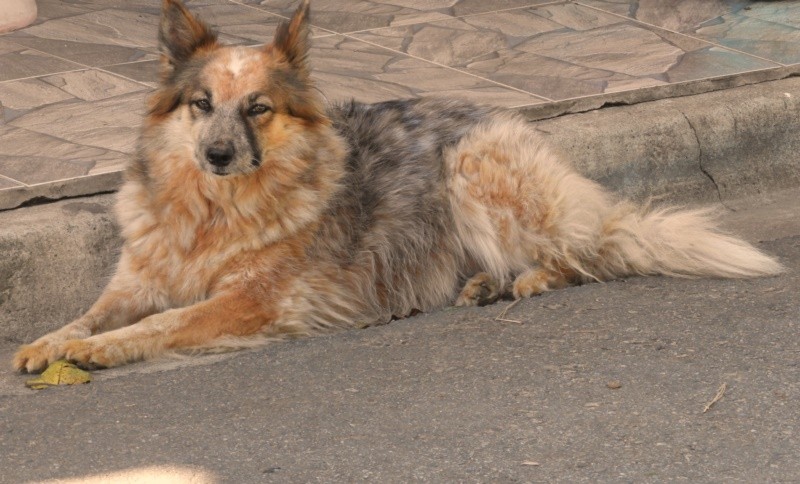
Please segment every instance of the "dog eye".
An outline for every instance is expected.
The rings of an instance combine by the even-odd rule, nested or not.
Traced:
[[[193,101],[192,104],[199,109],[204,112],[210,112],[211,110],[211,106],[210,102],[206,99],[200,99]]]
[[[247,114],[250,116],[256,116],[267,112],[271,110],[269,106],[262,104],[254,104],[248,109]]]

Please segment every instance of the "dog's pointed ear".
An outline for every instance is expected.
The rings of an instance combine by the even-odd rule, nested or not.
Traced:
[[[284,22],[279,25],[275,34],[273,42],[274,48],[283,53],[291,65],[295,68],[304,73],[308,72],[307,61],[307,57],[310,49],[309,4],[309,0],[303,0],[301,4],[297,9],[288,23]]]
[[[208,25],[194,17],[179,0],[163,0],[162,13],[159,32],[159,45],[163,58],[167,64],[166,68],[173,68],[189,59],[198,49],[216,44],[217,35]]]

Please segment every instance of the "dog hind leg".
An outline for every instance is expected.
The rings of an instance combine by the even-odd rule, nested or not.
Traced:
[[[570,285],[576,284],[580,282],[579,278],[575,275],[568,271],[553,270],[538,266],[529,269],[518,275],[514,281],[512,287],[512,293],[515,299],[534,296],[550,290],[562,289]]]
[[[486,272],[480,272],[467,280],[456,301],[455,306],[481,306],[491,304],[497,301],[506,292],[504,287],[501,287],[501,282]]]

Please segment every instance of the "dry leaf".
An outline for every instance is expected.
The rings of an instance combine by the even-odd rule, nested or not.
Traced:
[[[26,381],[26,385],[32,389],[38,390],[59,385],[69,385],[87,383],[92,380],[91,374],[62,359],[54,362],[38,377]]]

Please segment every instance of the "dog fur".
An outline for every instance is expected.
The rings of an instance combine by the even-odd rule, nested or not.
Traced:
[[[111,367],[173,351],[216,350],[254,345],[284,335],[305,335],[338,328],[361,327],[451,305],[488,304],[508,293],[517,299],[573,284],[637,275],[751,277],[780,273],[780,263],[744,242],[716,231],[707,211],[648,210],[620,200],[570,169],[517,114],[455,100],[418,99],[368,104],[353,102],[325,107],[310,78],[308,2],[303,3],[290,21],[280,26],[272,43],[260,48],[221,46],[214,32],[176,0],[165,0],[159,37],[163,55],[161,84],[151,98],[137,157],[118,196],[117,214],[125,241],[115,275],[100,298],[84,316],[20,349],[12,364],[19,370],[34,372],[63,357],[87,367]]]

